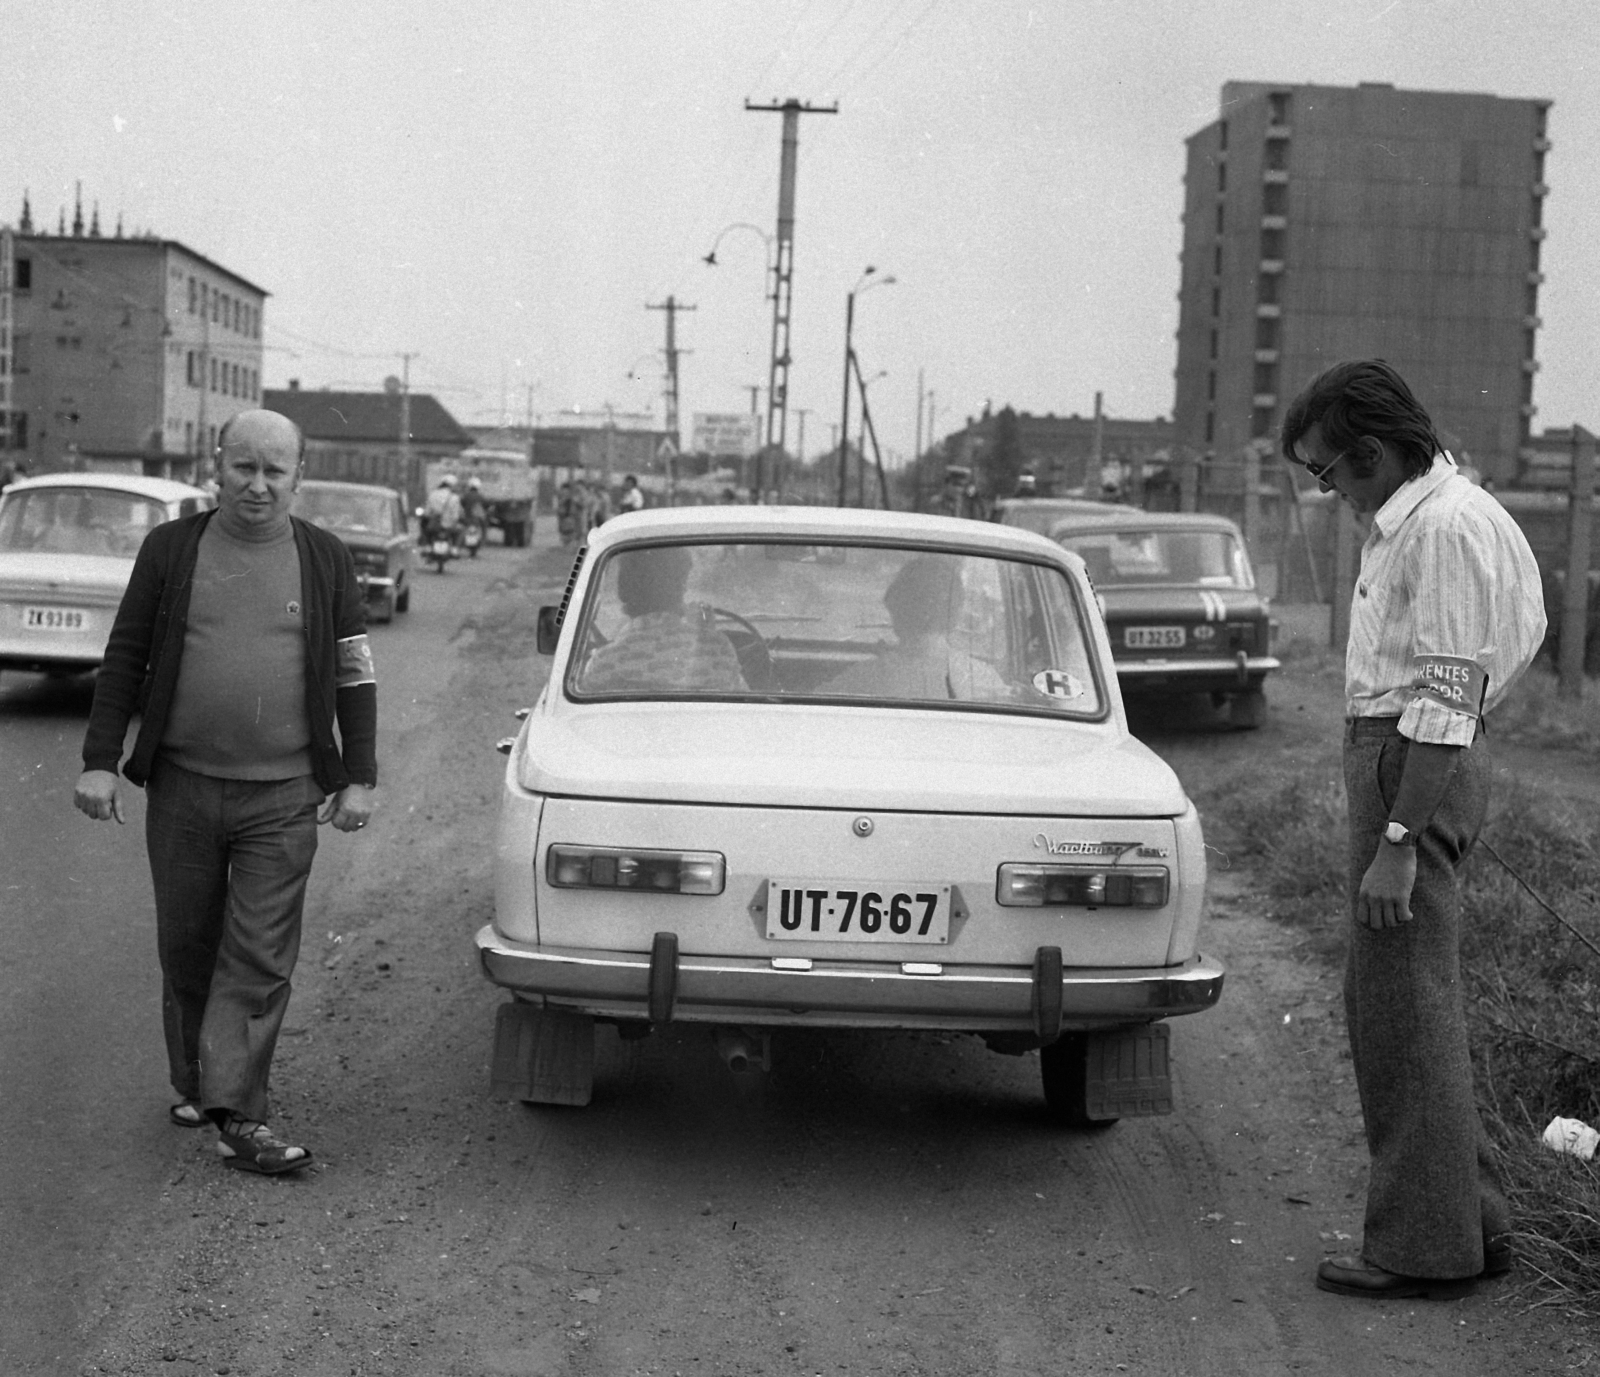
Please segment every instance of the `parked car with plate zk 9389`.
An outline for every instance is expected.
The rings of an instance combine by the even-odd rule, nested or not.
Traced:
[[[1102,605],[1123,694],[1138,699],[1204,693],[1219,707],[1227,705],[1233,725],[1245,728],[1260,727],[1265,717],[1264,680],[1281,663],[1271,655],[1271,624],[1268,600],[1258,591],[1240,530],[1229,518],[1208,514],[1152,513],[1129,507],[1106,506],[1100,512],[1082,511],[1054,520],[1047,529],[1051,538],[1083,559]]]
[[[1083,1123],[1171,1109],[1166,1017],[1207,1009],[1220,995],[1224,971],[1197,949],[1206,870],[1199,818],[1170,768],[1128,732],[1103,624],[1080,560],[1035,533],[942,517],[806,508],[671,508],[617,517],[578,552],[562,605],[540,610],[539,649],[555,655],[550,678],[508,751],[497,834],[495,919],[476,936],[484,973],[513,994],[496,1022],[494,1091],[535,1103],[588,1103],[597,1021],[632,1037],[673,1021],[708,1025],[730,1066],[769,1065],[771,1031],[787,1027],[965,1030],[1010,1053],[1039,1049],[1046,1099],[1063,1121]]]
[[[145,536],[160,523],[212,507],[213,499],[205,490],[175,481],[120,474],[60,473],[21,480],[7,486],[0,500],[0,667],[55,673],[78,673],[100,665],[109,633]]]

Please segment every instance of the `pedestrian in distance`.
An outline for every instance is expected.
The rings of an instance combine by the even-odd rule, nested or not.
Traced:
[[[1508,1209],[1476,1105],[1460,974],[1460,869],[1485,820],[1492,769],[1482,722],[1522,675],[1539,648],[1546,627],[1537,566],[1523,533],[1496,500],[1462,475],[1406,381],[1381,359],[1340,363],[1315,378],[1288,408],[1281,437],[1283,455],[1371,521],[1352,601],[1347,652],[1343,764],[1347,796],[1351,919],[1344,987],[1347,1026],[1371,1161],[1361,1254],[1324,1260],[1317,1271],[1317,1287],[1340,1294],[1383,1299],[1456,1297],[1511,1267]]]
[[[219,1150],[231,1166],[267,1175],[301,1169],[311,1161],[309,1149],[280,1140],[268,1126],[268,1079],[300,944],[303,899],[322,821],[349,833],[365,828],[376,807],[376,690],[361,587],[351,557],[339,539],[289,514],[303,470],[304,440],[296,425],[280,414],[254,409],[229,419],[217,439],[218,507],[155,527],[139,551],[97,678],[74,803],[92,819],[126,821],[117,770],[146,791],[146,843],[154,890],[164,1029],[171,1081],[180,1099],[168,1112],[179,1127],[217,1126]],[[135,711],[142,716],[132,752],[122,760],[126,730]]]
[[[619,503],[619,511],[624,514],[640,510],[646,506],[645,498],[635,475],[630,474],[624,477]]]

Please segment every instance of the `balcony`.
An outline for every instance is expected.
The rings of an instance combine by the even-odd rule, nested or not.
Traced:
[[[1271,410],[1275,408],[1277,403],[1277,397],[1275,393],[1255,393],[1252,398],[1252,407],[1259,410]]]
[[[1531,226],[1529,230],[1529,238],[1536,240],[1541,241],[1548,237],[1548,230],[1542,226]]]
[[[1278,139],[1287,139],[1291,137],[1292,126],[1282,123],[1269,123],[1266,129],[1265,138],[1269,140]]]
[[[1527,284],[1535,286],[1542,285],[1545,281],[1545,275],[1539,271],[1535,270],[1529,272],[1526,277]]]
[[[1531,185],[1531,193],[1533,197],[1538,198],[1546,197],[1549,193],[1549,185],[1541,181]]]
[[[1289,173],[1285,170],[1268,168],[1263,171],[1262,179],[1264,184],[1286,184],[1289,180]]]
[[[1530,330],[1537,330],[1543,327],[1542,317],[1535,314],[1529,314],[1524,317],[1522,323],[1524,328]]]
[[[1256,305],[1255,311],[1257,318],[1270,318],[1275,319],[1281,317],[1281,306],[1276,303],[1261,302]]]
[[[1288,220],[1286,216],[1282,215],[1263,214],[1260,223],[1263,230],[1286,230],[1288,226]]]
[[[1538,360],[1531,358],[1522,360],[1521,365],[1522,369],[1525,373],[1532,374],[1539,372],[1541,370],[1541,366]]]
[[[1533,140],[1533,148],[1535,152],[1543,153],[1550,151],[1553,147],[1552,141],[1547,138],[1540,137]]]
[[[1258,268],[1259,273],[1266,275],[1280,274],[1284,272],[1284,261],[1280,259],[1261,259]]]
[[[1279,357],[1279,351],[1275,349],[1256,349],[1254,353],[1254,362],[1264,364],[1272,364],[1277,362]]]

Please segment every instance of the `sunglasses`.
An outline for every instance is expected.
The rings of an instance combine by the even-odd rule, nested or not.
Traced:
[[[1296,458],[1290,461],[1308,473],[1313,481],[1320,483],[1331,469],[1346,456],[1348,451],[1340,451],[1326,464],[1319,468],[1315,468]]]

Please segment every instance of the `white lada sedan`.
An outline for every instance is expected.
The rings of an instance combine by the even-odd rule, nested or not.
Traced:
[[[498,827],[495,918],[476,938],[484,974],[513,995],[497,1018],[493,1092],[533,1103],[588,1103],[597,1022],[634,1037],[672,1022],[707,1024],[734,1069],[769,1066],[771,1031],[788,1027],[967,1031],[1006,1053],[1039,1049],[1046,1100],[1070,1124],[1171,1111],[1166,1017],[1205,1010],[1220,997],[1224,970],[1196,946],[1207,873],[1197,812],[1168,766],[1128,733],[1104,623],[1080,558],[1034,532],[938,517],[837,509],[721,507],[652,510],[608,521],[578,553],[560,606],[540,610],[539,650],[555,655],[550,678],[508,751]]]

